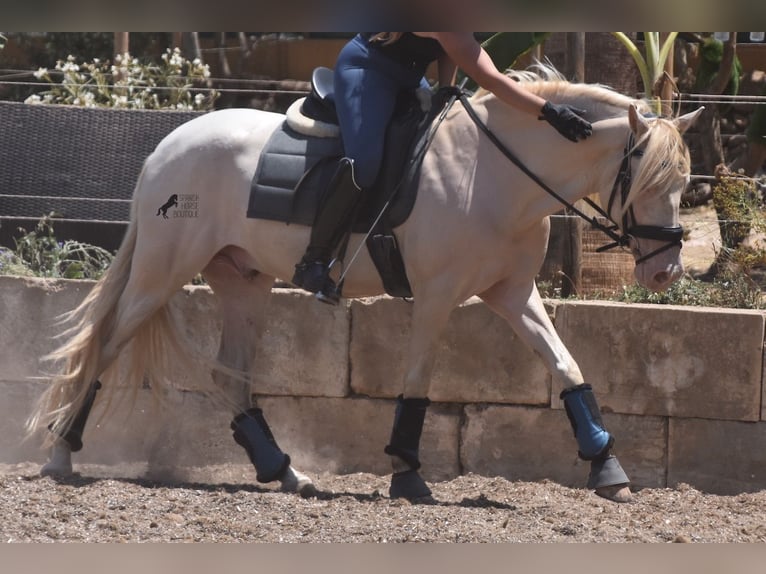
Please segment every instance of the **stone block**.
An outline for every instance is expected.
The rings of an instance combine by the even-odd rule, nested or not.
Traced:
[[[603,411],[628,414],[752,421],[760,420],[761,385],[764,325],[764,314],[752,311],[657,305],[634,305],[598,302],[568,302],[559,308],[556,315],[556,326],[564,342],[581,367],[586,381],[593,385]],[[561,408],[557,395],[561,389],[553,389],[552,406]]]
[[[541,408],[499,405],[487,406],[470,405],[465,408],[466,417],[461,436],[461,460],[463,471],[488,476],[501,476],[511,480],[533,481],[549,479],[568,486],[585,487],[591,464],[577,457],[577,444],[565,412]],[[663,487],[665,482],[667,433],[664,420],[660,418],[606,414],[604,418],[605,425],[616,438],[615,452],[634,487]]]
[[[722,495],[734,495],[744,492],[754,492],[766,489],[766,452],[763,447],[766,442],[766,422],[746,422],[694,419],[671,419],[669,426],[669,447],[668,486],[674,486],[680,483],[686,483],[701,491]]]
[[[382,451],[389,440],[395,412],[395,402],[390,400],[355,398],[294,398],[274,397],[262,398],[259,402],[281,448],[290,455],[295,467],[305,472],[328,472],[342,474],[362,472],[384,475],[391,473],[390,457]],[[460,474],[458,459],[458,443],[460,419],[459,409],[449,405],[432,405],[427,412],[421,443],[420,454],[422,465],[421,473],[425,479],[434,481],[451,479]]]
[[[52,367],[42,359],[61,343],[53,339],[61,330],[57,323],[61,314],[72,310],[82,301],[93,286],[93,281],[55,280],[0,276],[0,361],[2,379],[9,381],[21,381],[39,376]]]
[[[438,342],[436,359],[429,398],[435,401],[467,403],[482,402],[548,405],[550,398],[550,376],[540,360],[516,335],[507,322],[495,314],[476,297],[453,310],[446,330]],[[352,367],[352,388],[354,392],[375,397],[394,397],[401,392],[410,333],[411,303],[386,298],[353,301],[351,308],[353,318],[350,356]]]
[[[349,313],[346,305],[335,307],[319,304],[314,297],[300,291],[289,289],[275,289],[270,298],[257,344],[255,361],[252,371],[252,391],[257,394],[299,396],[319,396],[342,397],[349,393],[348,368]],[[185,330],[191,334],[191,341],[199,352],[212,359],[217,356],[221,334],[222,322],[218,299],[208,287],[187,286],[171,299],[175,310],[182,320]],[[194,390],[200,388],[195,379],[201,375],[207,377],[207,373],[191,372],[180,365],[173,372],[173,383],[178,389]]]
[[[40,441],[34,436],[28,438],[25,426],[26,420],[33,410],[35,403],[44,387],[41,383],[17,381],[6,382],[2,381],[0,385],[0,393],[2,397],[0,401],[0,462],[4,463],[33,462],[44,462],[47,458],[47,453],[40,448]]]
[[[185,467],[219,465],[227,463],[249,463],[246,453],[233,439],[230,423],[234,415],[230,407],[216,402],[202,393],[179,390],[172,390],[159,398],[154,396],[150,389],[141,389],[134,395],[119,389],[110,403],[97,401],[85,430],[83,450],[73,455],[73,463],[115,465],[129,462],[146,462],[150,472],[157,476],[183,478],[173,470]]]
[[[253,391],[259,394],[270,395],[342,397],[349,394],[349,368],[348,361],[350,330],[349,307],[345,304],[334,306],[321,304],[311,295],[292,289],[274,289],[266,315],[264,330],[258,344],[256,362],[253,372]]]

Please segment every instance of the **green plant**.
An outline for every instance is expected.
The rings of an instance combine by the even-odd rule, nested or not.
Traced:
[[[644,39],[645,55],[641,52],[635,43],[623,32],[613,32],[614,36],[626,47],[636,63],[643,82],[646,99],[651,101],[654,110],[658,115],[662,112],[661,92],[665,66],[668,56],[678,34],[677,32],[670,32],[660,46],[660,32],[643,32]]]
[[[214,90],[204,87],[210,75],[208,66],[197,59],[190,61],[182,56],[180,50],[168,50],[162,55],[160,64],[142,63],[127,53],[116,56],[113,64],[95,59],[89,63],[78,64],[73,56],[69,56],[66,61],[58,60],[54,72],[42,67],[35,73],[35,77],[51,84],[51,89],[29,96],[25,103],[65,104],[88,107],[108,107],[130,109],[161,109],[206,110],[211,109],[219,94]]]
[[[760,198],[755,185],[752,180],[732,174],[721,167],[717,172],[718,179],[712,190],[713,203],[719,218],[719,226],[722,240],[723,248],[731,252],[736,251],[752,230],[759,232],[766,232],[766,221],[763,216]]]
[[[56,239],[50,215],[45,216],[37,224],[35,230],[28,232],[24,229],[19,229],[23,234],[20,238],[15,240],[15,250],[0,247],[0,275],[15,275],[75,279],[97,279],[106,271],[114,256],[103,248],[71,240],[61,242]]]
[[[762,291],[756,282],[745,274],[725,270],[709,283],[686,276],[675,283],[664,292],[656,293],[637,285],[632,285],[624,287],[622,292],[616,295],[615,300],[628,303],[643,303],[747,309],[762,309],[766,308]]]
[[[724,43],[712,36],[705,38],[700,46],[700,62],[697,72],[694,90],[699,93],[707,93],[719,72],[724,58]],[[735,54],[729,76],[725,85],[720,93],[724,93],[732,95],[736,95],[739,90],[740,76],[742,75],[743,69],[740,61]]]
[[[500,70],[512,68],[518,59],[541,43],[549,36],[551,32],[498,32],[483,40],[481,44],[496,66]],[[458,85],[465,79],[465,87],[469,90],[477,90],[478,84],[459,70],[457,80]]]

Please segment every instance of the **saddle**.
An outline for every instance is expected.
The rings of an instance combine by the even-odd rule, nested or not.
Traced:
[[[312,89],[308,96],[295,102],[287,111],[286,118],[270,137],[262,151],[251,186],[247,217],[274,220],[311,226],[322,196],[339,160],[344,154],[334,101],[333,72],[327,68],[317,68],[312,75]],[[368,233],[366,246],[389,295],[407,298],[412,295],[394,230],[407,220],[415,201],[420,170],[429,140],[430,126],[446,103],[447,97],[435,98],[429,113],[423,113],[414,93],[403,93],[399,98],[394,116],[387,130],[384,155],[378,179],[372,188],[365,191],[349,232]]]

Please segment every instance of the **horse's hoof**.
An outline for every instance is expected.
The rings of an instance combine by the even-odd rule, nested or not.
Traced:
[[[433,500],[431,497],[431,490],[416,470],[409,470],[402,472],[394,473],[392,476],[389,494],[392,499],[403,498],[408,500],[413,503],[424,504],[429,499]]]
[[[281,482],[281,490],[284,492],[296,493],[304,498],[308,498],[317,496],[317,490],[312,481],[308,476],[288,466],[287,472]]]
[[[599,496],[617,503],[625,503],[632,502],[632,494],[628,485],[629,484],[619,484],[617,485],[607,486],[596,489],[595,493]]]
[[[58,464],[51,461],[42,466],[39,473],[43,477],[49,476],[54,477],[67,477],[73,475],[73,468],[71,464]]]

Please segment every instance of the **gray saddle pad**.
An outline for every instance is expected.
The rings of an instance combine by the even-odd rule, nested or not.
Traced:
[[[271,136],[262,153],[252,182],[247,217],[275,220],[306,225],[312,224],[320,196],[337,165],[337,161],[343,154],[340,138],[319,138],[306,136],[295,131],[284,122]]]

